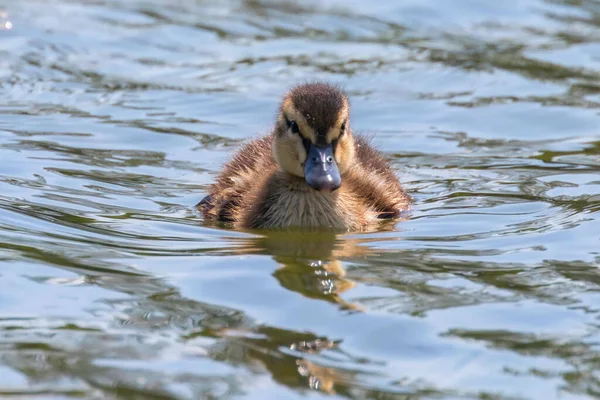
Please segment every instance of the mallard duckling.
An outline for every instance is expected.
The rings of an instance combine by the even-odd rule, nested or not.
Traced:
[[[207,195],[197,206],[206,219],[232,223],[235,228],[332,228],[336,230],[366,230],[383,218],[393,218],[408,207],[410,199],[401,186],[395,174],[383,157],[366,139],[354,134],[350,127],[349,104],[346,95],[335,86],[324,83],[310,83],[296,86],[284,96],[274,128],[270,135],[252,141],[243,147],[223,169]]]

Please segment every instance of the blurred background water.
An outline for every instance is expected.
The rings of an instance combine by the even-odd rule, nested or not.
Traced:
[[[0,0],[0,396],[20,398],[347,398],[363,399],[452,398],[509,399],[591,398],[600,396],[600,2],[594,0],[406,1],[133,0]],[[374,134],[376,144],[387,153],[416,203],[408,218],[377,233],[309,236],[245,233],[204,225],[194,208],[223,164],[243,141],[271,128],[281,94],[293,84],[317,77],[342,85],[351,96],[354,130]]]

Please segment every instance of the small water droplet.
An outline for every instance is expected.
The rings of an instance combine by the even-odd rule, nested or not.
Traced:
[[[5,24],[5,28],[8,30],[12,29],[12,22],[8,21]]]

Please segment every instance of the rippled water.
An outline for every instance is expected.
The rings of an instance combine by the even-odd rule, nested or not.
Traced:
[[[236,1],[0,0],[0,396],[60,398],[449,398],[591,398],[600,395],[600,3],[593,0],[514,0],[502,2],[468,0],[273,2],[257,0]],[[316,77],[342,84],[351,96],[354,130],[369,132],[390,157],[416,202],[408,218],[378,233],[305,236],[291,233],[277,237],[204,226],[194,208],[223,163],[243,140],[270,129],[281,94],[293,84]]]

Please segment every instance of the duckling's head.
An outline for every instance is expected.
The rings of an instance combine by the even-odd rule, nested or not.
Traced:
[[[285,95],[281,106],[273,136],[273,152],[275,159],[283,171],[296,176],[304,178],[308,185],[317,191],[334,191],[340,187],[344,173],[349,169],[354,160],[354,143],[349,125],[349,105],[347,97],[335,86],[324,83],[309,83],[295,87]]]

